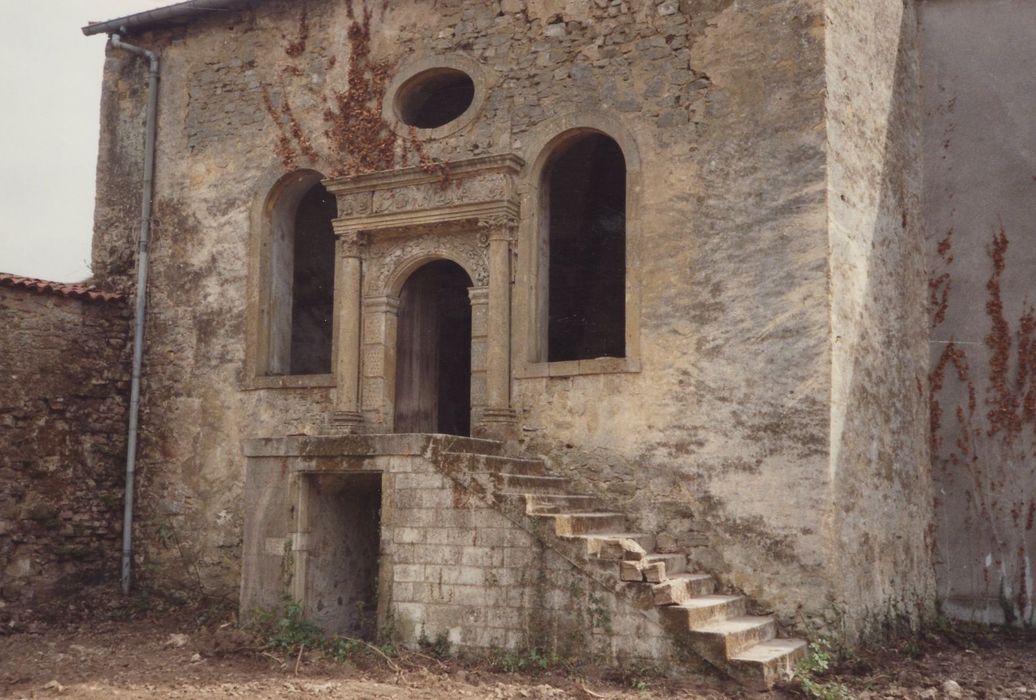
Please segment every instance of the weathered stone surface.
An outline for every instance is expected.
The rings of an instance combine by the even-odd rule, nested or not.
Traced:
[[[258,608],[277,606],[287,592],[304,602],[307,615],[330,631],[342,632],[339,619],[350,612],[326,596],[331,587],[343,588],[374,574],[342,565],[346,561],[378,562],[378,633],[411,646],[423,638],[445,636],[454,647],[469,649],[548,649],[559,654],[623,663],[639,659],[669,664],[677,653],[655,611],[636,606],[633,599],[590,578],[560,540],[548,547],[553,531],[545,530],[539,538],[517,512],[494,508],[487,494],[478,489],[477,469],[487,469],[485,457],[470,465],[469,455],[441,452],[447,437],[371,435],[342,440],[327,437],[249,440],[246,488],[255,505],[246,516],[242,610],[246,619]],[[354,551],[346,559],[327,540],[337,538],[348,548],[352,539],[335,519],[343,516],[313,503],[324,499],[334,479],[344,484],[361,476],[381,482],[380,556],[372,559]],[[319,463],[304,455],[319,450]],[[306,586],[298,587],[295,577],[305,578]],[[271,540],[281,546],[262,547]]]
[[[921,124],[916,17],[912,4],[885,0],[837,2],[827,2],[827,75],[828,190],[831,297],[831,427],[827,482],[831,495],[832,541],[827,568],[835,577],[828,613],[839,617],[847,607],[857,610],[840,622],[852,636],[879,631],[893,619],[908,621],[932,612],[934,585],[930,541],[932,482],[926,429],[927,287],[921,204]]]
[[[47,614],[50,601],[77,593],[82,587],[115,579],[119,566],[128,376],[127,314],[122,301],[87,301],[50,292],[37,292],[0,286],[0,374],[3,378],[0,403],[0,625]]]
[[[244,512],[242,439],[326,431],[335,396],[334,379],[262,382],[249,375],[262,312],[260,259],[270,190],[291,169],[312,168],[327,177],[422,166],[444,182],[438,204],[462,207],[483,194],[465,184],[449,190],[448,167],[490,154],[518,156],[526,165],[518,174],[499,179],[498,190],[513,188],[521,207],[514,256],[495,257],[502,270],[511,272],[509,357],[487,339],[500,318],[481,297],[473,311],[474,356],[508,372],[514,434],[525,452],[544,454],[553,473],[569,477],[606,504],[617,503],[663,551],[690,555],[692,561],[791,621],[827,634],[859,635],[870,618],[932,599],[931,560],[925,542],[932,493],[924,431],[925,281],[917,194],[919,146],[912,9],[894,1],[382,2],[371,1],[366,21],[359,2],[256,2],[249,10],[202,17],[183,29],[158,31],[133,38],[163,53],[151,310],[149,319],[142,449],[141,551],[156,584],[229,592],[237,586]],[[627,164],[627,357],[536,363],[532,347],[540,176],[555,138],[570,127],[607,131],[620,144]],[[106,68],[94,267],[108,286],[129,285],[140,147],[141,67],[131,56],[110,51]],[[477,95],[471,118],[456,129],[422,136],[381,121],[381,91],[394,75],[434,58],[470,61]],[[391,302],[357,327],[363,344],[357,407],[369,420],[385,407],[374,396],[391,396],[392,348],[378,348],[391,326]],[[413,201],[351,194],[339,200],[342,217],[413,210]],[[418,549],[422,538],[450,539],[474,524],[431,535],[407,530],[393,546]],[[401,251],[382,237],[364,253],[385,260]],[[471,378],[475,393],[499,390],[489,369]],[[501,483],[557,484],[542,476],[503,475]],[[368,93],[348,88],[350,66],[367,76]],[[348,129],[335,114],[360,114],[374,126]],[[162,546],[160,533],[176,533],[176,553]],[[436,555],[465,558],[435,541]],[[442,232],[471,242],[474,231]]]

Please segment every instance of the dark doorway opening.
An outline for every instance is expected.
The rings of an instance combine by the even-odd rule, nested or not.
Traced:
[[[327,474],[308,476],[308,495],[309,555],[306,580],[307,617],[327,633],[374,641],[377,633],[377,601],[381,522],[381,473],[358,473],[354,474]]]
[[[625,356],[626,168],[622,151],[614,140],[603,134],[592,132],[576,137],[563,144],[553,158],[545,174],[544,191],[548,205],[549,282],[547,332],[547,361],[561,361]]]
[[[422,266],[408,278],[401,291],[397,331],[395,418],[395,432],[432,432],[465,436],[470,435],[471,310],[468,291],[472,281],[460,266],[450,261],[436,261]]]

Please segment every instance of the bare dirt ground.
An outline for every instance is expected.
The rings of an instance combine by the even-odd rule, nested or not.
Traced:
[[[645,670],[634,673],[587,667],[570,662],[532,671],[506,673],[498,659],[436,659],[430,654],[403,652],[387,658],[367,648],[356,649],[340,662],[322,653],[303,649],[302,654],[271,649],[261,640],[192,608],[117,615],[71,610],[61,623],[25,623],[0,633],[0,697],[9,698],[312,698],[434,699],[449,698],[533,699],[660,698],[699,699],[804,697],[800,689],[792,686],[758,696],[714,675],[691,675],[678,680],[664,679]],[[1036,645],[1031,636],[959,628],[852,657],[819,678],[821,697],[870,699],[903,698],[1036,698]]]

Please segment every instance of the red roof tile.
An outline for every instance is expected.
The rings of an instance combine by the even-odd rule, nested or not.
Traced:
[[[6,273],[0,273],[0,286],[22,289],[43,294],[51,294],[91,301],[122,301],[125,297],[121,294],[101,291],[88,285],[79,283],[62,283],[14,275]]]

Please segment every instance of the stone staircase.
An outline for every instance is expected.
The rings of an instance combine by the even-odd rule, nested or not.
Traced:
[[[468,489],[490,499],[502,513],[541,539],[543,543],[584,565],[623,594],[635,597],[642,607],[656,607],[665,626],[678,643],[748,687],[761,690],[770,688],[780,679],[790,677],[798,660],[806,655],[806,640],[779,637],[775,618],[748,614],[748,601],[744,596],[716,594],[716,581],[707,574],[690,571],[685,554],[656,553],[653,535],[631,532],[626,515],[604,509],[596,497],[575,491],[568,479],[548,474],[543,460],[504,456],[502,444],[486,440],[451,438],[437,457],[442,471]]]

